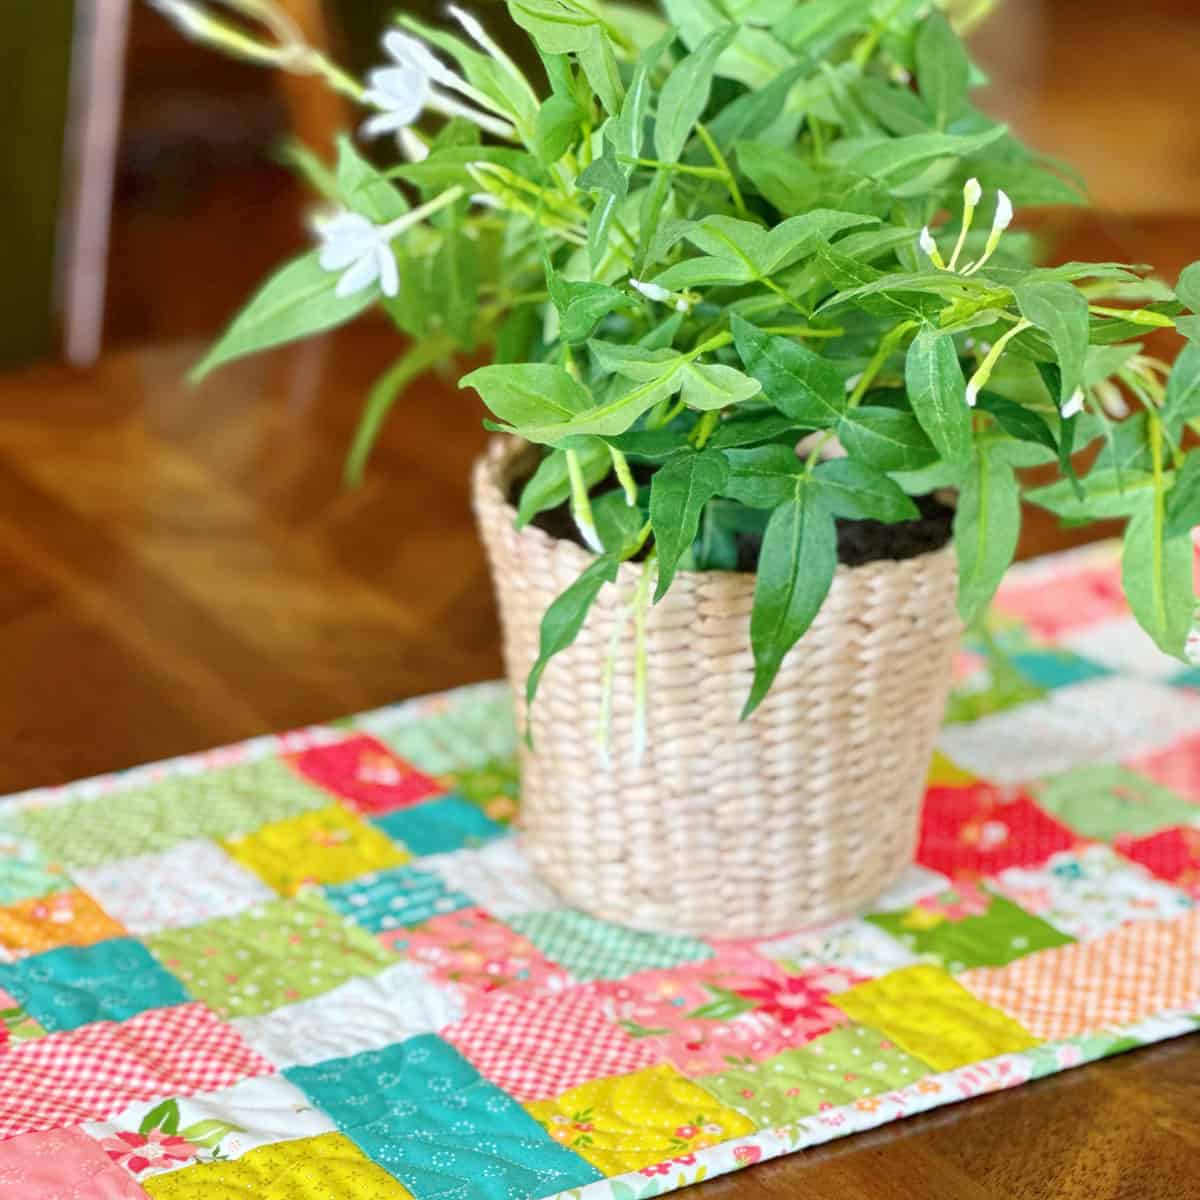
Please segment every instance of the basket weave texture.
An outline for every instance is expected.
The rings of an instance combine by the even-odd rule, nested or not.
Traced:
[[[766,936],[847,915],[868,905],[901,876],[912,860],[927,767],[943,714],[960,627],[955,608],[955,559],[950,546],[917,558],[838,568],[830,595],[812,627],[786,659],[770,692],[750,720],[738,721],[754,675],[748,631],[755,576],[724,572],[679,572],[667,596],[650,610],[645,626],[648,663],[647,744],[641,757],[635,752],[633,598],[642,567],[623,563],[616,583],[603,589],[574,645],[549,663],[531,714],[533,749],[522,745],[522,825],[525,848],[544,877],[571,904],[596,916],[639,928],[727,937]],[[538,652],[540,623],[547,606],[593,561],[584,548],[531,527],[518,531],[508,491],[530,465],[530,448],[512,439],[496,439],[474,470],[474,502],[498,594],[506,662],[520,730],[526,728],[525,680]],[[599,738],[607,661],[618,625],[609,738]]]

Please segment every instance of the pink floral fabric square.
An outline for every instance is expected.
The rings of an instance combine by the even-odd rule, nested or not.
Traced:
[[[1200,733],[1180,739],[1165,749],[1131,760],[1125,764],[1129,769],[1146,776],[1185,799],[1200,804]]]
[[[383,934],[381,940],[400,957],[420,965],[433,979],[458,986],[470,1007],[479,1003],[482,997],[501,991],[511,994],[532,994],[563,991],[574,982],[565,970],[548,960],[531,942],[482,908],[472,907],[434,917],[421,925]]]
[[[25,1134],[0,1142],[0,1200],[147,1200],[145,1191],[111,1160],[94,1141],[77,1129],[57,1129]]]
[[[273,1066],[245,1045],[239,1034],[202,1003],[195,1003],[147,1011],[121,1023],[100,1022],[17,1045],[0,1054],[0,1138],[111,1116],[137,1100],[219,1089],[246,1077],[273,1072]]]
[[[1112,562],[1110,555],[1106,560],[1082,566],[1077,570],[1068,572],[1059,567],[1053,578],[1053,586],[1046,586],[1047,581],[1027,572],[1001,588],[995,600],[995,611],[1020,619],[1038,636],[1052,641],[1068,631],[1129,613],[1122,591],[1119,564]]]
[[[446,791],[445,787],[393,753],[385,744],[368,735],[359,735],[328,745],[314,747],[291,757],[291,763],[302,776],[339,797],[351,807],[364,814],[380,814],[412,805]]]
[[[845,1015],[829,1001],[830,995],[858,983],[863,978],[847,968],[834,966],[793,972],[745,947],[727,943],[711,959],[674,968],[639,973],[618,981],[601,981],[589,985],[609,1014],[627,1033],[652,1045],[685,1075],[696,1077],[759,1061],[807,1043],[846,1021]]]

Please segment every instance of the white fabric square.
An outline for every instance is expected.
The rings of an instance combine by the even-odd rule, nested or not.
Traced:
[[[163,852],[138,856],[74,870],[72,877],[135,936],[202,923],[212,918],[235,915],[264,902],[279,898],[259,877],[244,868],[215,843],[206,839],[183,842]]]
[[[232,1021],[246,1043],[278,1068],[312,1064],[386,1046],[423,1033],[436,1032],[464,1017],[465,1003],[456,991],[432,982],[413,964],[399,963],[374,976],[355,979],[322,995],[254,1017],[237,1018]]]
[[[1065,851],[1055,854],[1039,868],[1011,867],[999,873],[990,883],[997,891],[1079,941],[1092,940],[1131,920],[1172,920],[1195,906],[1185,893],[1152,877],[1147,871],[1103,845],[1093,845],[1078,851]]]
[[[302,1091],[281,1075],[273,1074],[246,1079],[226,1089],[193,1095],[139,1102],[107,1121],[84,1123],[82,1131],[100,1143],[103,1150],[137,1179],[143,1179],[199,1163],[235,1159],[260,1146],[315,1136],[335,1131],[335,1125],[323,1112],[313,1107]]]
[[[423,857],[419,863],[420,869],[437,871],[451,889],[463,892],[480,907],[501,918],[536,912],[554,911],[566,907],[564,901],[534,871],[529,861],[521,851],[516,839],[508,838],[493,842],[479,849],[460,850],[449,854]]]
[[[1092,679],[1051,691],[1046,697],[1022,706],[989,715],[974,722],[945,726],[940,736],[938,746],[957,765],[995,783],[1013,785],[1056,774],[1078,766],[1121,762],[1168,746],[1187,734],[1200,731],[1200,695],[1145,679],[1115,676]]]
[[[1059,645],[1093,662],[1107,667],[1116,672],[1141,678],[1163,680],[1180,673],[1185,667],[1179,660],[1162,652],[1132,616],[1121,616],[1068,631],[1059,639]]]
[[[782,960],[806,969],[839,966],[869,978],[875,978],[918,962],[917,957],[879,927],[862,920],[852,919],[784,936],[769,942],[758,943],[755,948],[761,954],[777,961]]]

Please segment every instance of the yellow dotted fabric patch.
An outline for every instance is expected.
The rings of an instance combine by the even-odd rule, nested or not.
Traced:
[[[0,951],[6,950],[19,955],[33,954],[63,946],[89,946],[101,941],[126,936],[126,929],[108,914],[86,892],[76,889],[25,900],[0,910]]]
[[[1002,1054],[1026,1050],[1039,1044],[1038,1039],[1008,1015],[979,1001],[940,967],[922,964],[904,968],[831,997],[831,1001],[857,1022],[882,1031],[903,1050],[942,1072]]]
[[[348,1138],[334,1132],[315,1137],[265,1146],[232,1161],[198,1164],[142,1180],[142,1187],[155,1200],[330,1200],[413,1200],[411,1193],[384,1169],[365,1156]]]
[[[752,1122],[720,1101],[666,1063],[625,1075],[594,1081],[567,1091],[553,1100],[533,1102],[524,1106],[556,1142],[569,1147],[608,1177],[639,1170],[754,1131]]]
[[[343,883],[374,871],[405,864],[411,857],[380,830],[337,804],[265,825],[249,835],[223,840],[221,844],[241,864],[254,872],[283,896],[291,896],[307,885]]]

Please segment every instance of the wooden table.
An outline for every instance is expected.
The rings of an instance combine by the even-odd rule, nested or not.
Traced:
[[[59,782],[359,710],[500,673],[494,607],[468,507],[467,466],[484,440],[475,398],[433,381],[390,424],[366,484],[354,492],[340,487],[341,461],[362,395],[396,348],[384,330],[368,325],[228,369],[197,391],[181,382],[198,346],[119,353],[84,375],[48,365],[0,377],[0,712],[7,735],[0,765],[0,793]],[[856,1200],[1039,1200],[1047,1198],[1183,1200],[1200,1196],[1200,1037],[1193,1036],[914,1119],[713,1182],[694,1192],[698,1200]],[[1063,536],[1043,520],[1026,531],[1026,552],[1057,545]]]

